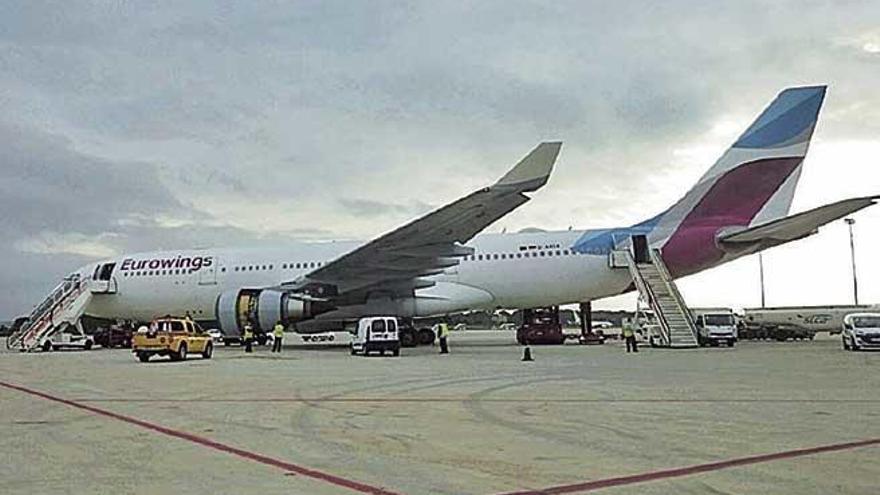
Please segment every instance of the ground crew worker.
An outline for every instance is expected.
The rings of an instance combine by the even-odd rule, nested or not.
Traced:
[[[631,321],[624,321],[622,327],[622,331],[626,344],[626,352],[638,352],[637,343],[635,338],[635,334]]]
[[[284,327],[279,319],[274,327],[273,332],[273,336],[274,338],[272,352],[281,352],[281,348],[284,331]]]
[[[440,347],[440,354],[449,354],[447,340],[449,333],[449,328],[447,322],[440,322],[437,326],[438,330],[437,331],[439,339]]]
[[[251,323],[247,322],[244,327],[243,338],[245,346],[245,352],[249,353],[253,352],[252,346],[253,340],[253,332]]]

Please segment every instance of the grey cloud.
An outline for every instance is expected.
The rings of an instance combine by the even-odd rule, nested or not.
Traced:
[[[402,204],[363,199],[344,199],[339,202],[348,212],[356,217],[374,217],[382,215],[392,215],[404,217],[415,217],[428,212],[434,208],[430,205],[420,201],[414,201],[408,204]]]
[[[87,234],[97,234],[105,231],[106,227],[133,214],[151,216],[167,213],[188,215],[185,208],[162,184],[153,164],[130,162],[110,162],[81,154],[71,148],[71,144],[62,138],[25,127],[0,122],[0,196],[0,210],[11,213],[0,216],[0,229],[20,235],[33,234],[44,230],[57,231],[75,231]]]

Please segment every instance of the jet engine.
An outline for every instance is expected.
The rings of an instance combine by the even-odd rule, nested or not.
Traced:
[[[245,325],[249,320],[255,333],[265,333],[271,331],[276,322],[280,321],[286,326],[291,323],[310,318],[321,312],[328,311],[333,307],[324,308],[322,303],[298,298],[285,292],[272,290],[250,289],[238,289],[221,293],[217,299],[215,309],[216,317],[223,334],[229,336],[239,336],[243,331]]]

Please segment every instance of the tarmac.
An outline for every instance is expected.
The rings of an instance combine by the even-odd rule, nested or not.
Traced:
[[[707,494],[878,494],[880,474],[880,353],[841,351],[839,337],[820,337],[814,342],[740,342],[737,347],[684,350],[643,349],[639,354],[626,354],[618,341],[599,346],[532,347],[534,362],[521,362],[522,351],[509,332],[467,331],[451,335],[451,355],[438,355],[436,346],[402,350],[402,357],[352,357],[345,348],[309,349],[286,347],[280,356],[263,347],[248,355],[237,347],[218,347],[213,359],[174,363],[159,358],[142,365],[125,349],[24,354],[0,352],[0,490],[3,494],[82,493],[147,494],[181,493],[290,494],[499,494],[508,493]]]

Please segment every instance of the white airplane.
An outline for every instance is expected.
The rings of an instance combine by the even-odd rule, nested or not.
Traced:
[[[852,198],[786,217],[826,91],[824,86],[790,88],[781,92],[756,120],[684,196],[665,211],[637,224],[621,228],[476,235],[483,229],[530,199],[526,194],[540,189],[547,181],[562,144],[548,141],[538,146],[495,184],[473,193],[371,241],[304,243],[274,248],[238,249],[203,249],[129,254],[79,268],[70,279],[88,280],[89,294],[77,311],[98,318],[146,321],[165,314],[186,315],[237,336],[248,320],[259,330],[270,329],[278,319],[304,332],[319,331],[323,323],[379,314],[416,318],[480,308],[528,308],[592,301],[634,289],[629,271],[611,268],[612,251],[631,248],[633,235],[645,236],[651,248],[659,249],[672,277],[681,277],[815,233],[818,227],[875,203],[876,197]],[[38,320],[59,298],[57,292],[35,310],[30,321]]]

